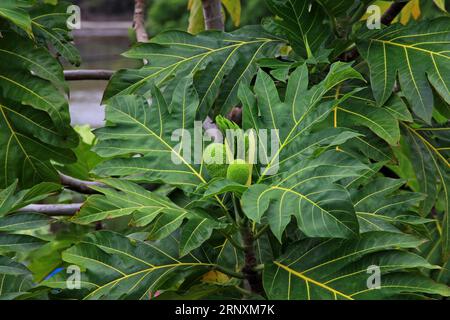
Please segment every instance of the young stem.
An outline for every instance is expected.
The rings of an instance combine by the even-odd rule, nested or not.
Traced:
[[[217,264],[216,269],[221,272],[223,272],[222,273],[235,278],[241,279],[245,279],[245,275],[241,273],[235,272],[233,271],[218,265]]]
[[[230,236],[224,232],[222,232],[223,235],[230,243],[232,245],[237,249],[243,251],[246,249],[236,241]]]
[[[270,225],[264,225],[254,236],[254,240],[256,241],[258,239],[268,230],[269,226]]]
[[[235,220],[238,227],[242,226],[241,225],[240,207],[237,200],[235,195],[233,193],[232,195],[232,199],[235,216]]]

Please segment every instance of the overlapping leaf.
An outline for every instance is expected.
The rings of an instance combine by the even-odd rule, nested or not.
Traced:
[[[226,227],[226,224],[221,223],[210,216],[202,213],[180,207],[175,204],[168,198],[146,190],[139,186],[131,182],[109,179],[103,181],[113,188],[92,187],[105,195],[94,195],[89,198],[77,215],[72,218],[72,221],[81,224],[86,224],[107,219],[129,216],[133,217],[132,224],[138,226],[146,226],[156,222],[149,229],[153,229],[151,235],[154,238],[163,238],[168,236],[176,230],[181,227],[184,221],[188,220],[181,229],[180,248],[180,253],[183,256],[199,246],[210,237],[213,230]],[[160,228],[156,227],[161,224]]]
[[[399,145],[400,135],[399,121],[403,121],[412,122],[412,118],[405,103],[397,96],[392,96],[383,107],[377,107],[368,90],[364,90],[353,95],[348,99],[337,106],[335,121],[337,125],[345,127],[364,126],[368,128],[381,138],[391,145]]]
[[[410,213],[419,203],[424,198],[424,194],[403,191],[403,193],[397,190],[405,184],[405,180],[381,177],[370,181],[363,188],[352,190],[352,198],[358,218],[361,229],[361,233],[371,231],[378,231],[401,232],[394,225],[405,223],[416,223],[433,222],[433,220],[424,219],[418,215]]]
[[[32,277],[30,272],[24,265],[20,264],[5,256],[0,256],[0,283],[2,284],[0,287],[0,300],[12,300],[20,297],[27,293],[27,291],[33,287]]]
[[[334,183],[340,179],[358,176],[366,167],[357,161],[340,152],[332,150],[315,159],[301,161],[286,174],[281,175],[281,181],[270,185],[258,184],[251,186],[243,196],[243,209],[247,216],[254,221],[259,222],[264,215],[267,219],[272,231],[281,243],[282,233],[294,215],[298,226],[308,237],[335,237],[346,238],[356,236],[359,230],[358,223],[349,193],[341,186]]]
[[[251,186],[243,195],[242,203],[244,211],[249,218],[258,223],[265,214],[272,231],[280,241],[285,228],[290,221],[292,215],[296,216],[298,226],[307,236],[326,237],[350,237],[358,234],[358,224],[352,203],[346,190],[334,182],[344,178],[358,176],[366,167],[351,157],[334,150],[317,157],[307,158],[322,145],[334,145],[358,136],[354,132],[335,129],[308,135],[314,125],[325,119],[334,105],[346,99],[346,96],[336,101],[324,101],[324,95],[336,85],[348,79],[361,77],[349,65],[338,63],[333,65],[327,77],[319,84],[308,90],[308,71],[305,64],[293,72],[288,83],[284,102],[280,101],[276,87],[268,75],[261,71],[258,75],[255,86],[256,98],[248,88],[241,86],[240,98],[243,103],[244,129],[253,128],[259,133],[264,129],[274,129],[279,148],[271,151],[276,155],[262,160],[260,177],[255,185]],[[271,180],[272,184],[258,184]],[[258,148],[265,148],[261,143]]]
[[[31,22],[33,31],[37,38],[38,38],[45,43],[51,44],[59,54],[72,64],[78,66],[81,62],[81,58],[79,53],[73,43],[73,39],[67,23],[70,17],[70,13],[67,12],[67,9],[70,5],[70,3],[63,1],[59,1],[56,5],[50,4],[42,4],[35,6],[30,10]]]
[[[47,216],[43,214],[37,213],[19,213],[0,218],[0,232],[13,232],[29,230],[38,229],[45,226],[48,226],[51,219]]]
[[[362,32],[358,43],[358,49],[369,65],[371,74],[371,84],[378,107],[383,105],[391,95],[398,74],[399,82],[401,89],[416,115],[430,124],[434,105],[433,89],[448,103],[450,103],[450,82],[447,76],[450,72],[449,66],[450,54],[450,27],[449,18],[441,18],[430,21],[423,21],[407,27],[396,24],[384,29]]]
[[[53,183],[41,183],[36,185],[29,189],[23,190],[20,191],[16,190],[18,186],[18,181],[16,181],[6,188],[0,191],[0,217],[26,206],[26,205],[37,202],[46,198],[50,195],[60,190],[61,186],[57,184]]]
[[[428,128],[423,130],[414,128],[404,123],[403,127],[410,152],[415,155],[410,159],[417,177],[417,181],[421,192],[427,195],[421,206],[421,211],[423,215],[427,215],[436,203],[438,196],[441,198],[443,217],[441,222],[442,226],[442,252],[445,259],[449,257],[450,251],[450,236],[449,207],[450,199],[449,168],[450,166],[446,156],[442,152],[439,147],[434,146],[436,142],[432,140],[435,130],[438,134],[441,129]],[[442,132],[448,131],[447,128],[443,128]]]
[[[46,242],[38,238],[27,235],[20,234],[0,233],[0,254],[8,253],[21,252],[26,252],[37,248],[43,245]]]
[[[265,174],[273,174],[272,170],[280,160],[280,167],[289,156],[297,156],[306,151],[310,140],[310,145],[317,146],[321,144],[333,143],[331,136],[340,137],[335,140],[342,139],[341,143],[356,136],[353,132],[345,133],[345,130],[337,129],[333,134],[330,130],[320,138],[314,136],[306,138],[311,131],[313,127],[325,119],[331,111],[333,107],[340,104],[351,96],[352,92],[336,100],[325,99],[326,93],[339,84],[349,79],[362,79],[361,75],[348,64],[338,62],[332,65],[328,74],[322,82],[308,89],[309,76],[306,64],[299,67],[291,74],[287,87],[284,101],[281,100],[274,82],[266,72],[259,70],[254,89],[255,95],[245,84],[240,87],[239,97],[243,105],[243,126],[245,130],[250,129],[266,131],[270,142],[270,135],[274,134],[275,145],[279,146],[271,155],[268,147],[260,146],[268,157],[259,157],[258,162],[266,167],[261,173],[263,180]]]
[[[81,243],[63,252],[63,259],[68,263],[77,265],[86,270],[81,276],[81,290],[77,291],[82,299],[149,299],[151,293],[164,289],[170,289],[180,280],[194,272],[206,272],[215,266],[203,257],[191,254],[183,258],[178,257],[179,246],[178,242],[173,236],[157,242],[144,242],[133,240],[119,234],[108,231],[101,231],[86,236]],[[66,284],[62,274],[44,282],[43,285],[65,289]]]
[[[198,97],[192,86],[192,79],[184,78],[178,85],[169,107],[157,88],[153,88],[152,106],[150,107],[142,97],[134,96],[119,96],[111,100],[106,109],[107,126],[95,131],[99,140],[94,150],[103,157],[118,157],[104,162],[95,169],[96,174],[107,176],[125,176],[132,179],[150,182],[165,182],[175,185],[195,186],[205,181],[200,172],[199,165],[194,164],[194,158],[189,158],[182,153],[193,147],[181,139],[186,132],[193,133],[195,113],[198,102]],[[172,139],[172,133],[180,132],[178,139]]]
[[[311,300],[316,299],[339,300],[368,299],[379,299],[402,293],[428,293],[449,296],[450,292],[447,286],[436,283],[426,277],[409,272],[405,273],[400,271],[421,268],[434,268],[425,259],[410,253],[394,250],[400,248],[413,248],[419,245],[421,241],[409,235],[378,232],[370,232],[362,235],[358,241],[332,239],[324,241],[305,240],[295,245],[283,256],[265,267],[263,278],[265,290],[270,299],[280,299],[295,300],[300,299]],[[375,266],[379,268],[381,278],[380,289],[368,287],[368,269]]]
[[[104,97],[105,101],[117,95],[136,94],[148,94],[153,86],[164,87],[164,95],[167,99],[172,96],[174,90],[181,78],[187,75],[195,75],[194,84],[199,96],[199,109],[203,119],[215,102],[221,110],[225,112],[238,103],[237,90],[240,83],[249,83],[257,69],[255,60],[266,55],[272,56],[280,42],[259,30],[245,28],[233,33],[206,32],[195,36],[188,33],[177,31],[164,32],[154,37],[150,43],[140,44],[124,54],[128,57],[140,60],[144,59],[149,62],[138,70],[122,70],[116,73],[107,87]]]
[[[324,49],[324,45],[327,39],[329,39],[331,32],[330,24],[325,21],[326,15],[324,9],[318,3],[314,3],[310,1],[300,0],[269,0],[267,3],[269,8],[276,17],[276,18],[264,21],[267,29],[274,33],[284,35],[288,38],[291,45],[296,53],[305,58],[318,58],[328,54]]]
[[[32,35],[31,19],[26,9],[31,6],[31,2],[26,0],[3,0],[0,5],[0,18],[6,19],[10,21],[17,26],[25,31],[28,35]]]
[[[18,179],[22,187],[28,187],[43,181],[57,181],[57,173],[52,164],[52,160],[62,163],[69,163],[75,161],[75,156],[69,149],[77,145],[78,137],[71,127],[67,99],[62,90],[66,88],[63,76],[62,67],[47,49],[38,46],[30,39],[8,31],[0,39],[0,166],[2,170],[0,177],[0,186],[6,186]]]

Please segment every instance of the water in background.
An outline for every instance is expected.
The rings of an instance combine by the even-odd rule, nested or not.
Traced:
[[[131,22],[83,22],[81,30],[74,31],[75,44],[79,50],[82,58],[82,64],[78,69],[107,69],[115,71],[124,68],[131,68],[137,66],[137,62],[122,57],[121,54],[129,49],[130,45],[128,34],[128,28],[131,27]],[[101,99],[108,81],[70,81],[70,109],[72,125],[79,125],[88,124],[94,128],[103,126],[104,120],[104,108],[101,104]]]

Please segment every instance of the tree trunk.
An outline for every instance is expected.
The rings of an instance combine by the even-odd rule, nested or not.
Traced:
[[[221,0],[202,0],[203,13],[205,22],[205,30],[219,30],[224,31],[224,20],[222,14],[222,9]]]
[[[261,273],[255,270],[255,268],[257,265],[257,260],[255,252],[255,240],[252,232],[249,227],[247,222],[247,225],[241,234],[243,239],[244,247],[244,266],[242,271],[249,285],[252,292],[258,294],[263,294],[264,290],[263,288],[262,277]]]
[[[135,0],[135,5],[133,22],[133,26],[135,30],[136,34],[137,41],[140,42],[147,42],[148,40],[148,35],[145,28],[145,0]]]

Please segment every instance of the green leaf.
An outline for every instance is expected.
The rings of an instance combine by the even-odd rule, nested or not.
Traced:
[[[355,9],[355,1],[353,0],[316,0],[316,2],[317,2],[323,6],[327,11],[327,13],[331,14],[332,16],[337,17],[344,16],[349,13]],[[363,0],[357,2],[363,3],[363,4],[366,8],[371,2],[375,2],[375,0]]]
[[[103,161],[103,158],[99,156],[94,152],[92,150],[96,143],[96,139],[90,128],[88,124],[83,126],[76,126],[74,129],[79,133],[80,137],[80,141],[77,147],[73,149],[73,151],[77,159],[76,163],[72,163],[63,165],[58,165],[58,171],[63,173],[69,176],[83,180],[89,180],[92,178],[90,173],[99,163]]]
[[[41,183],[36,185],[29,189],[18,191],[16,194],[16,189],[18,185],[17,180],[15,182],[5,189],[0,191],[0,217],[1,217],[9,213],[26,206],[26,205],[37,202],[46,198],[51,194],[61,190],[61,186],[57,184],[53,183]]]
[[[2,147],[0,153],[0,167],[3,168],[0,177],[0,185],[7,186],[17,179],[19,179],[21,187],[28,187],[43,181],[59,182],[58,174],[50,161],[53,160],[62,163],[70,163],[75,161],[76,159],[73,153],[69,148],[77,141],[77,136],[70,133],[68,137],[66,134],[61,134],[46,113],[12,103],[0,101],[0,144]]]
[[[357,176],[367,168],[358,161],[335,150],[329,151],[318,157],[314,153],[323,145],[332,145],[357,137],[358,134],[340,129],[334,129],[326,132],[309,134],[313,126],[321,122],[328,116],[334,105],[345,100],[347,95],[336,101],[325,100],[325,94],[335,86],[348,79],[362,77],[347,64],[336,63],[322,82],[308,89],[308,70],[306,65],[299,67],[291,75],[287,86],[284,103],[280,100],[277,89],[272,79],[263,71],[259,71],[255,86],[256,98],[247,86],[241,86],[239,96],[243,104],[243,129],[255,129],[258,135],[266,129],[275,129],[274,138],[278,145],[269,158],[258,158],[260,166],[258,182],[243,194],[242,204],[245,214],[255,222],[259,222],[265,213],[272,231],[280,241],[285,228],[290,221],[292,215],[296,216],[299,228],[308,236],[327,237],[351,237],[358,233],[358,225],[355,213],[347,191],[334,182],[344,178]],[[260,143],[259,148],[264,150],[265,146]]]
[[[448,258],[450,250],[450,231],[449,206],[450,202],[449,163],[447,159],[435,145],[432,136],[441,130],[433,128],[416,129],[404,123],[405,138],[412,155],[410,159],[416,174],[419,187],[421,192],[427,195],[420,208],[423,216],[427,215],[436,203],[439,189],[441,189],[443,218],[441,222],[442,228],[442,252],[444,258]]]
[[[212,180],[209,184],[205,186],[206,188],[204,195],[205,198],[213,197],[214,196],[223,194],[229,192],[238,193],[236,194],[241,194],[247,190],[247,187],[243,185],[230,180],[224,179],[219,179],[217,180]]]
[[[260,181],[278,164],[277,160],[281,162],[298,151],[298,142],[307,146],[307,142],[302,140],[312,129],[316,125],[326,118],[334,106],[346,100],[353,93],[350,93],[335,101],[325,99],[325,94],[341,83],[349,79],[362,79],[361,75],[348,64],[339,62],[332,65],[328,74],[322,82],[308,89],[308,69],[306,64],[299,67],[291,74],[286,91],[285,102],[280,100],[274,81],[264,71],[260,70],[257,77],[254,90],[257,98],[246,85],[240,87],[239,97],[243,105],[243,129],[256,129],[257,133],[261,129],[273,129],[279,147],[272,157],[263,159],[259,158],[258,161],[265,164],[265,168],[261,173]],[[260,146],[268,155],[270,150],[266,150],[265,146]]]
[[[8,20],[22,29],[31,37],[33,36],[31,25],[31,21],[30,17],[28,13],[25,9],[29,8],[31,5],[31,1],[21,0],[2,0],[2,3],[0,5],[0,17]]]
[[[222,224],[212,218],[206,214],[200,215],[198,212],[194,217],[189,219],[189,220],[182,228],[180,240],[180,256],[184,256],[193,250],[197,248],[207,240],[210,238],[214,229],[222,229],[226,227],[226,224]]]
[[[144,59],[150,62],[138,70],[121,70],[115,74],[108,85],[104,97],[105,101],[117,95],[138,94],[144,95],[148,94],[154,85],[164,89],[164,95],[168,101],[180,80],[187,75],[194,76],[194,84],[199,96],[199,104],[200,118],[204,118],[215,103],[225,113],[237,104],[237,91],[240,83],[249,83],[256,71],[256,59],[269,55],[273,55],[276,51],[280,42],[259,30],[245,28],[232,33],[210,32],[202,33],[196,36],[179,31],[172,31],[164,32],[152,38],[151,43],[139,44],[126,53],[126,57],[140,60]]]
[[[410,104],[415,114],[428,123],[431,122],[434,102],[432,88],[448,103],[450,103],[450,82],[445,75],[450,73],[448,60],[450,59],[449,53],[450,27],[449,18],[441,18],[430,21],[423,21],[406,27],[396,24],[384,29],[362,32],[357,43],[359,52],[368,62],[371,73],[371,83],[375,98],[378,106],[382,106],[392,94],[395,81],[398,73],[400,85],[403,93]]]
[[[309,237],[332,237],[347,238],[356,236],[359,229],[355,212],[349,194],[344,188],[334,183],[342,178],[359,176],[361,171],[367,168],[363,165],[342,153],[335,150],[324,153],[320,158],[301,161],[290,171],[283,175],[278,183],[272,185],[254,184],[243,194],[242,205],[245,214],[252,220],[259,223],[264,214],[265,215],[273,233],[281,241],[284,230],[290,221],[292,215],[296,217],[298,227]]]
[[[0,76],[0,83],[2,90],[2,104],[6,104],[6,107],[15,108],[9,105],[5,99],[16,102],[16,104],[21,104],[30,106],[38,110],[42,110],[49,114],[52,120],[58,128],[57,132],[61,134],[69,132],[68,125],[70,122],[70,118],[68,110],[68,104],[63,94],[56,88],[50,85],[48,81],[39,78],[30,74],[28,68],[20,64],[20,60],[18,60],[18,65],[14,64],[2,65]],[[39,124],[34,124],[37,128]]]
[[[107,219],[117,218],[122,216],[133,215],[133,223],[138,226],[145,226],[149,224],[161,214],[168,214],[172,213],[178,216],[187,215],[187,210],[176,205],[167,198],[146,190],[138,185],[130,182],[111,179],[101,180],[112,188],[106,188],[93,186],[94,189],[105,195],[96,195],[90,196],[79,212],[72,218],[73,223],[86,224]]]
[[[337,106],[336,121],[337,125],[351,128],[354,126],[364,126],[368,128],[381,138],[391,145],[398,145],[400,138],[399,120],[408,121],[413,122],[407,107],[399,97],[393,96],[387,101],[385,106],[381,107],[377,107],[370,94],[366,89],[353,95],[348,99]]]
[[[100,156],[105,157],[121,156],[120,158],[104,161],[93,171],[97,174],[103,176],[127,176],[132,179],[150,182],[165,182],[177,185],[195,186],[205,181],[200,172],[199,166],[192,163],[194,159],[186,159],[181,152],[184,148],[191,148],[171,139],[174,130],[188,130],[193,133],[196,106],[198,105],[198,98],[188,78],[179,82],[171,104],[168,106],[158,89],[154,87],[153,103],[150,109],[144,99],[136,96],[119,96],[111,100],[106,109],[107,127],[95,131],[99,140],[94,149]],[[173,157],[180,164],[174,163]]]
[[[446,12],[445,1],[446,0],[433,0],[433,1],[439,8],[440,9],[445,12]]]
[[[23,265],[21,264],[16,262],[10,258],[5,256],[0,256],[0,274],[17,275],[26,275],[30,274],[29,270]]]
[[[0,256],[0,283],[2,284],[0,287],[0,300],[12,300],[20,297],[27,293],[27,291],[33,287],[32,277],[30,271],[23,265],[5,256]]]
[[[450,292],[446,286],[437,284],[426,278],[407,273],[401,273],[403,269],[426,268],[434,268],[427,261],[413,254],[396,250],[400,248],[413,248],[423,242],[409,235],[378,232],[372,232],[361,235],[359,241],[331,239],[323,241],[304,240],[290,248],[286,254],[265,267],[263,278],[265,291],[270,299],[286,299],[293,300],[302,299],[311,300],[316,299],[347,300],[384,297],[402,292],[433,293],[448,296]],[[367,271],[369,267],[374,265],[379,267],[381,272],[381,288],[369,290],[367,286],[367,282],[369,275]]]
[[[119,234],[108,231],[100,231],[86,236],[81,243],[63,252],[63,259],[68,263],[77,265],[86,270],[81,276],[81,289],[79,293],[83,299],[148,299],[150,292],[172,288],[174,281],[182,275],[184,277],[193,272],[207,272],[213,265],[209,263],[203,263],[202,257],[191,254],[183,258],[178,258],[179,244],[175,238],[170,237],[158,242],[143,242],[129,239]],[[43,285],[65,289],[65,282],[60,276],[43,282]]]
[[[319,4],[301,0],[268,0],[267,5],[271,11],[277,18],[265,21],[265,27],[273,33],[285,35],[288,39],[295,52],[304,58],[317,58],[324,54],[324,43],[330,37],[331,29],[329,25],[324,22],[325,14],[324,10]]]
[[[33,250],[43,245],[46,242],[38,238],[27,235],[15,234],[0,233],[0,254],[19,251],[20,252]]]
[[[47,216],[42,214],[36,213],[19,213],[0,218],[0,232],[11,232],[29,230],[38,229],[45,226],[48,226],[51,219]]]
[[[423,222],[431,222],[427,220],[419,221],[420,217],[412,215],[409,213],[424,197],[424,195],[405,191],[397,191],[405,184],[405,180],[380,177],[368,182],[363,188],[355,190],[351,190],[352,198],[361,228],[361,233],[371,231],[381,231],[400,232],[399,228],[393,227],[397,224],[407,224],[410,222],[415,223],[416,221]]]
[[[67,22],[70,17],[70,13],[67,13],[67,8],[70,4],[65,2],[61,2],[56,5],[46,4],[41,4],[37,6],[34,6],[30,13],[32,20],[33,33],[42,41],[52,45],[67,61],[76,66],[81,65],[81,58],[77,49],[73,43],[73,39],[71,35],[71,30],[68,29]]]
[[[27,69],[34,74],[43,79],[50,81],[54,86],[62,88],[67,92],[68,91],[68,87],[64,80],[63,68],[61,64],[53,57],[49,51],[41,47],[37,47],[30,39],[24,38],[10,32],[3,34],[3,38],[0,38],[0,56],[3,67],[7,67],[16,66]]]
[[[183,225],[180,241],[180,255],[184,256],[210,238],[211,234],[214,229],[220,229],[226,227],[226,224],[221,223],[210,216],[197,211],[190,210],[180,207],[175,204],[168,198],[146,190],[139,186],[131,182],[109,179],[102,181],[114,189],[98,187],[92,187],[105,195],[94,195],[88,198],[82,208],[71,220],[76,223],[87,224],[98,221],[126,216],[132,216],[132,224],[138,226],[146,226],[152,223],[150,235],[151,239],[159,239],[167,237],[178,228],[179,228],[185,219],[189,221]]]
[[[69,163],[76,160],[70,148],[76,146],[79,138],[70,126],[70,118],[67,100],[62,90],[66,88],[63,77],[62,67],[47,50],[37,46],[31,39],[21,37],[11,32],[5,32],[0,40],[0,167],[3,168],[0,177],[0,186],[7,186],[18,178],[21,187],[28,187],[43,181],[57,181],[57,173],[51,162]]]

